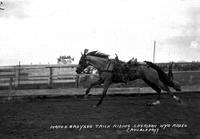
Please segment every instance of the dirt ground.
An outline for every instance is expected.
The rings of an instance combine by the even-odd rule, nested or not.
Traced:
[[[160,105],[152,107],[145,105],[153,100],[157,97],[154,95],[128,96],[106,96],[101,106],[97,108],[93,108],[92,105],[96,104],[100,96],[90,96],[87,101],[82,99],[81,97],[45,98],[43,98],[20,100],[22,99],[0,102],[0,138],[3,139],[27,138],[40,139],[71,139],[99,139],[103,138],[108,139],[127,139],[125,138],[134,139],[171,139],[175,138],[186,139],[200,139],[200,92],[193,93],[187,92],[189,93],[176,94],[183,99],[182,104],[174,102],[168,95],[164,94],[162,96],[162,100]]]

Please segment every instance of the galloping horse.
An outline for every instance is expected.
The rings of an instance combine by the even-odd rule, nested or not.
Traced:
[[[96,105],[93,107],[95,107],[99,106],[102,102],[110,85],[113,83],[117,83],[124,82],[123,75],[119,76],[120,75],[119,70],[117,73],[115,70],[116,67],[116,60],[112,59],[109,59],[109,55],[104,54],[97,51],[87,52],[89,51],[85,50],[80,59],[79,64],[76,70],[77,73],[79,74],[83,72],[85,68],[86,68],[90,65],[94,67],[98,70],[100,79],[92,83],[91,84],[87,89],[85,94],[85,98],[87,98],[91,88],[94,86],[99,85],[103,83],[103,90],[102,95],[100,99]],[[124,65],[128,66],[128,72],[127,70],[128,77],[128,81],[132,81],[137,79],[141,79],[154,90],[158,93],[158,95],[157,100],[151,103],[150,105],[156,105],[160,104],[160,98],[161,90],[167,91],[170,96],[174,99],[179,102],[181,102],[179,98],[172,93],[168,87],[170,85],[168,85],[160,79],[160,77],[158,71],[147,64],[142,64],[138,63],[132,64],[134,63],[127,63],[120,61],[118,62],[121,62],[117,64],[118,69],[119,65],[124,66]],[[173,87],[177,90],[180,90],[175,87],[176,86],[171,86]]]

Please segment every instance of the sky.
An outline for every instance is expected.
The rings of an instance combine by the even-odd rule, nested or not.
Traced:
[[[168,62],[173,61],[177,62],[184,61],[200,61],[200,0],[72,0],[14,0],[0,0],[4,3],[1,6],[6,10],[0,10],[0,65],[16,65],[20,62],[22,64],[53,64],[57,63],[57,57],[64,55],[69,55],[75,58],[74,64],[78,63],[81,54],[86,48],[90,51],[99,50],[99,51],[110,55],[110,58],[114,58],[116,53],[120,60],[127,61],[133,57],[137,58],[139,62],[146,60],[153,61],[153,49],[154,39],[156,42],[156,49],[155,62]]]

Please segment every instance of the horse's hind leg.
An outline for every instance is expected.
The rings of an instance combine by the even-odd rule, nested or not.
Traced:
[[[160,104],[160,100],[161,90],[160,88],[154,85],[154,86],[151,87],[156,91],[158,95],[157,100],[152,103],[151,105],[154,105],[152,106]]]
[[[164,84],[160,82],[160,86],[165,92],[166,90],[168,94],[176,101],[180,103],[181,102],[180,98],[174,95],[173,92],[171,92],[169,88],[167,88],[169,87]]]
[[[146,105],[150,106],[154,106],[160,104],[160,100],[161,90],[158,86],[153,83],[152,83],[149,81],[144,79],[145,83],[146,83],[153,89],[157,92],[158,96],[157,95],[157,100],[149,104]]]

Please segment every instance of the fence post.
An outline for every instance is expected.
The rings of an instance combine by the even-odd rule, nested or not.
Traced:
[[[53,84],[52,78],[53,72],[52,67],[49,67],[49,74],[48,87],[51,88],[52,88],[52,82]]]
[[[12,90],[13,88],[13,77],[10,77],[9,84],[9,89]]]
[[[16,83],[15,85],[18,89],[20,85],[20,68],[21,66],[19,61],[19,64],[17,68],[16,69],[16,76],[15,74],[16,78]]]
[[[76,78],[75,85],[78,89],[79,87],[79,77],[80,79],[79,75],[76,75]]]

